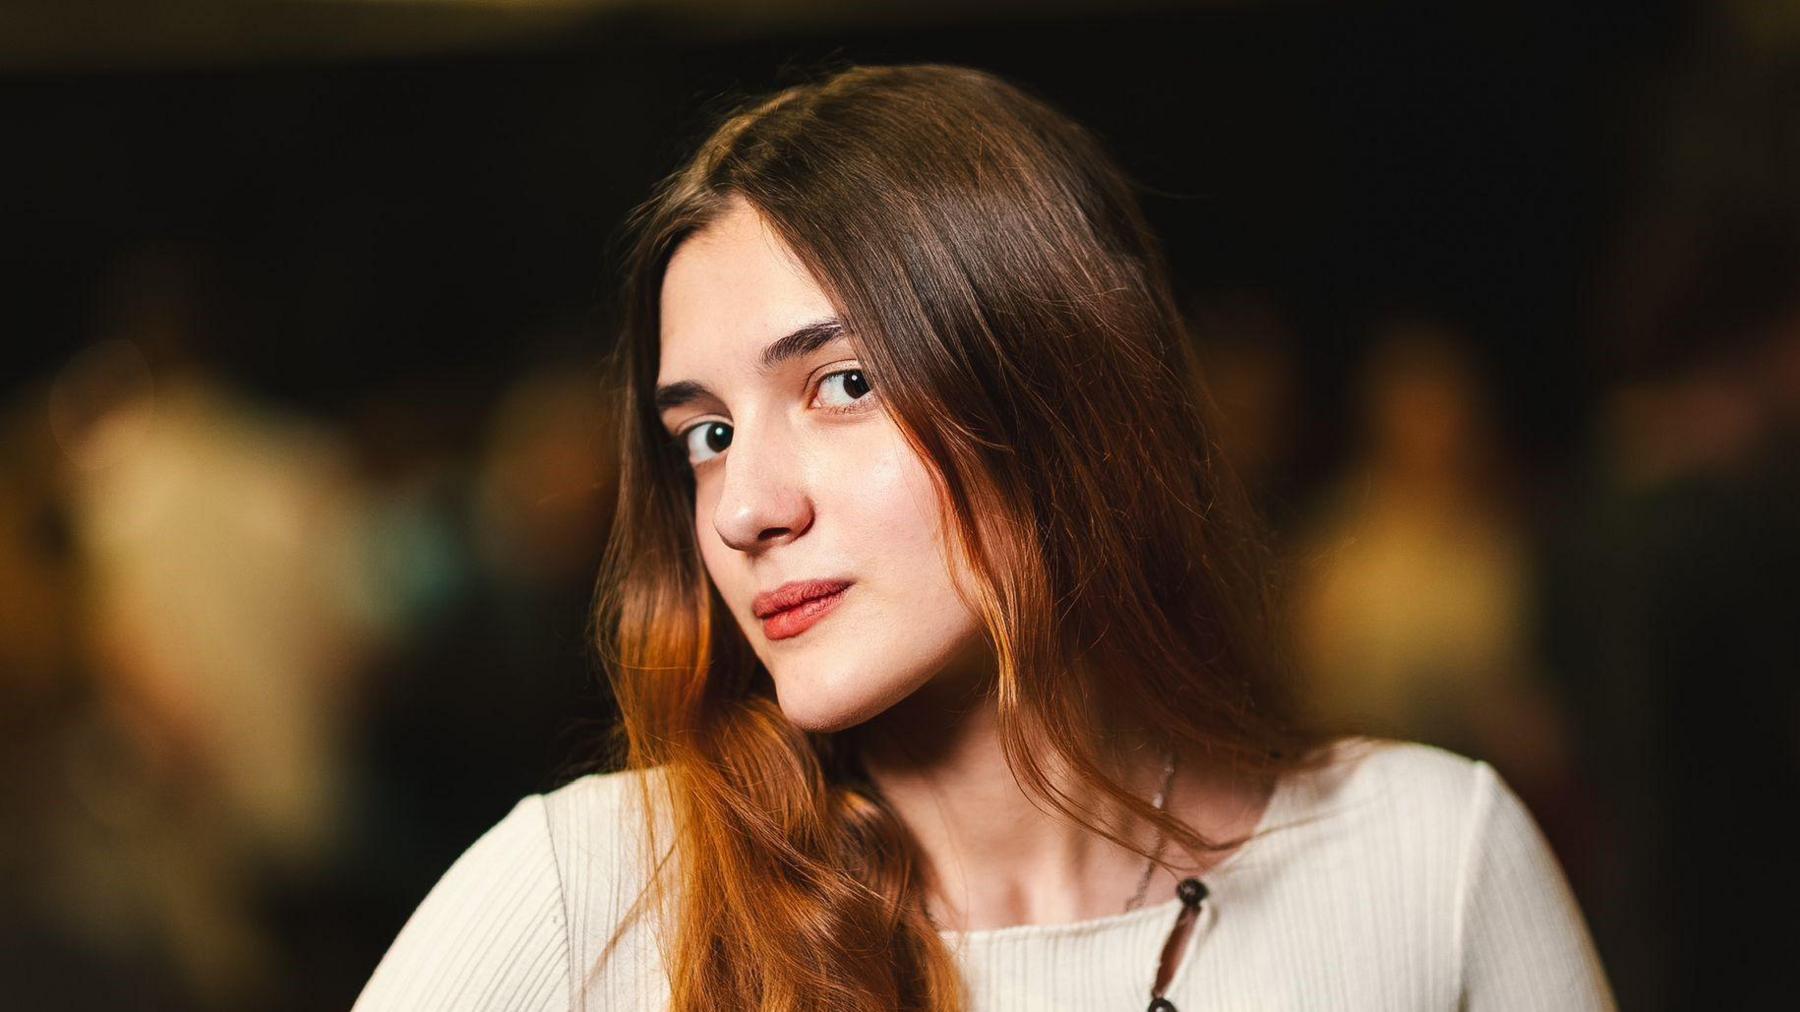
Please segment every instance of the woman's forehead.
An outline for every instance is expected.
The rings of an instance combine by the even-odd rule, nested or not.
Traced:
[[[718,218],[683,242],[670,259],[660,293],[661,382],[681,378],[707,364],[753,362],[774,339],[834,315],[832,303],[801,262],[755,210],[736,198]]]

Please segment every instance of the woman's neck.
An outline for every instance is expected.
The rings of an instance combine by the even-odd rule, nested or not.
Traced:
[[[928,910],[943,930],[972,931],[1021,924],[1066,923],[1121,913],[1142,879],[1147,859],[1060,815],[1045,802],[1033,803],[1006,764],[992,698],[968,689],[933,685],[858,729],[858,747],[866,772],[915,839],[925,862]],[[1165,807],[1196,830],[1213,837],[1236,837],[1254,829],[1268,791],[1209,770],[1182,756]],[[1155,847],[1155,826],[1057,766],[1053,749],[1033,751],[1067,802],[1148,851]],[[1116,761],[1122,783],[1148,802],[1162,782],[1166,754],[1147,747],[1122,750]],[[1163,856],[1178,868],[1198,873],[1224,857],[1216,853],[1195,859],[1171,845]],[[1157,871],[1144,902],[1159,902],[1174,880]]]

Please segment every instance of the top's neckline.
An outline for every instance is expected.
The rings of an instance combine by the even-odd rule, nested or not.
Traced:
[[[1163,902],[1121,913],[1075,921],[1013,925],[967,931],[940,930],[939,935],[951,943],[967,942],[974,943],[1035,938],[1077,936],[1102,933],[1144,923],[1156,923],[1171,919],[1182,902],[1177,895]],[[1246,841],[1219,863],[1199,877],[1210,886],[1213,880],[1231,870],[1258,839],[1277,824],[1278,811],[1284,804],[1290,789],[1289,776],[1278,776],[1253,831]]]

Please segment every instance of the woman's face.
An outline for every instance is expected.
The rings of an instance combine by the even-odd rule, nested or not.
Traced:
[[[949,559],[927,468],[904,440],[836,323],[836,311],[820,286],[749,204],[734,197],[726,212],[681,244],[668,265],[662,288],[658,405],[666,431],[678,438],[696,478],[695,528],[703,565],[772,678],[781,708],[796,725],[808,731],[837,731],[873,718],[945,672],[978,666],[985,654],[981,625],[954,590],[967,573]],[[771,614],[797,584],[805,597],[840,588],[836,593]]]

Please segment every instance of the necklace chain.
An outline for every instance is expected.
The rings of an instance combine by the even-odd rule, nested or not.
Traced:
[[[1129,912],[1141,904],[1156,864],[1166,846],[1166,834],[1159,828],[1156,844],[1141,876],[1134,895],[1125,905],[1125,911]],[[1160,811],[1164,809],[1168,791],[1172,782],[1175,765],[1175,752],[1171,750],[1165,762],[1162,782],[1153,800],[1153,806]],[[935,926],[936,920],[927,909],[926,916]]]
[[[1147,862],[1135,892],[1125,906],[1125,911],[1129,912],[1141,904],[1157,861],[1160,857],[1166,845],[1166,834],[1159,828],[1155,847]],[[1175,767],[1175,753],[1172,749],[1166,759],[1162,783],[1154,798],[1153,805],[1159,811],[1163,810]]]

